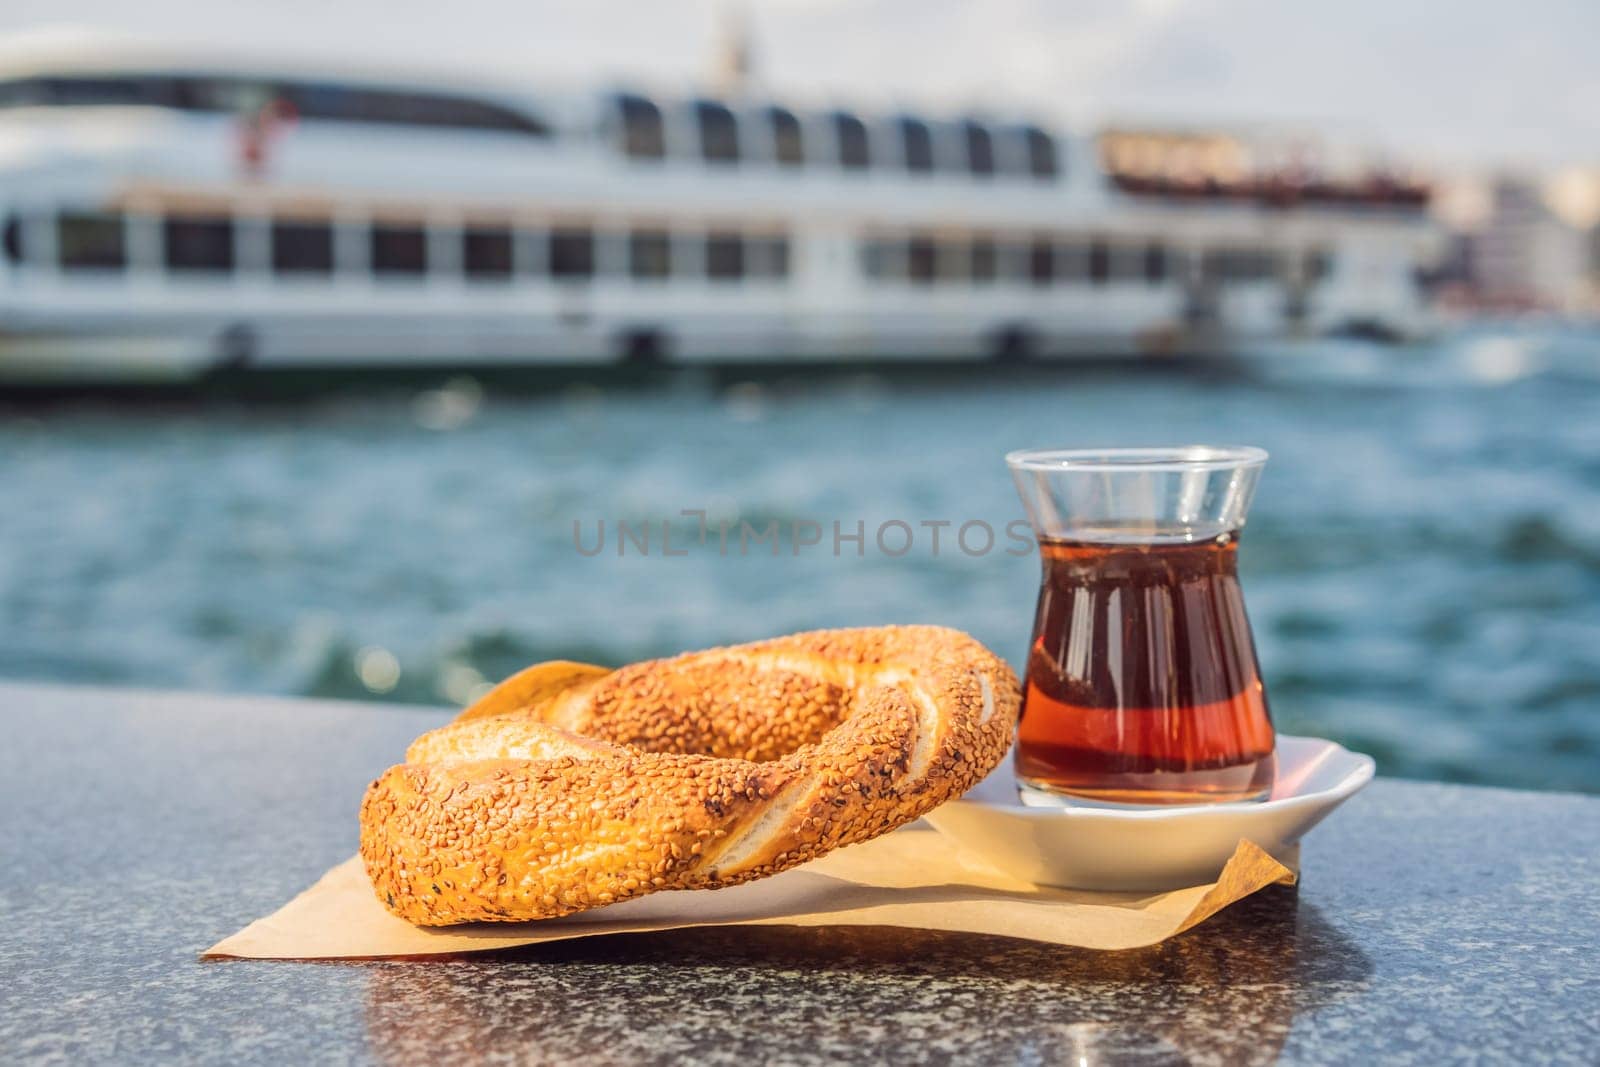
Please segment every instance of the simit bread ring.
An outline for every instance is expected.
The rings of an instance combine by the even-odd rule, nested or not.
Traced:
[[[821,631],[637,664],[614,671],[574,664],[542,664],[512,677],[448,726],[424,735],[368,790],[361,813],[361,856],[379,898],[395,915],[420,925],[539,919],[564,915],[666,889],[719,888],[778,873],[833,849],[881,835],[962,794],[996,766],[1010,743],[1021,699],[1010,668],[970,636],[948,629],[920,626]]]

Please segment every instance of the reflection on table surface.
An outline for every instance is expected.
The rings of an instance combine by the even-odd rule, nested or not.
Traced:
[[[510,1054],[536,1062],[632,1063],[684,1059],[757,1063],[789,1058],[907,1060],[952,1055],[1002,1062],[1270,1063],[1276,1058],[1297,1015],[1363,989],[1373,969],[1366,956],[1286,887],[1271,887],[1164,945],[1137,951],[1102,953],[992,937],[890,928],[716,928],[609,937],[446,961],[406,961],[371,965],[365,1015],[372,1051],[386,1062],[483,1062]]]

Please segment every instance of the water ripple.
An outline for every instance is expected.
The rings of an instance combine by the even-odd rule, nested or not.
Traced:
[[[930,551],[926,538],[898,559],[867,545],[718,553],[714,523],[832,524],[982,520],[1000,529],[1021,514],[999,457],[1012,447],[1232,440],[1261,444],[1273,452],[1242,549],[1246,587],[1276,716],[1284,728],[1333,736],[1377,755],[1384,773],[1600,792],[1600,342],[1564,336],[1431,352],[1343,350],[1208,375],[1139,370],[1011,377],[980,369],[963,378],[900,375],[752,383],[727,390],[692,376],[663,389],[619,390],[580,386],[529,395],[455,379],[419,393],[385,390],[291,404],[140,407],[93,403],[0,412],[0,490],[11,505],[0,526],[0,676],[455,703],[527,662],[553,657],[612,663],[814,626],[925,621],[965,627],[1018,663],[1027,637],[1038,570],[1033,558]],[[655,553],[581,555],[573,546],[573,522],[656,523]],[[713,537],[699,546],[683,509],[706,510]],[[688,556],[659,555],[659,522]]]

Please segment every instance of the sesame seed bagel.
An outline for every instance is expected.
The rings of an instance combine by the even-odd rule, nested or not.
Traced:
[[[568,663],[540,664],[507,680],[450,724],[416,739],[405,760],[370,785],[361,812],[361,856],[378,897],[392,913],[420,926],[557,917],[667,889],[719,888],[764,877],[901,826],[969,789],[998,764],[1011,740],[1021,699],[1015,673],[975,639],[951,629],[916,626],[820,631],[636,664],[613,671]]]

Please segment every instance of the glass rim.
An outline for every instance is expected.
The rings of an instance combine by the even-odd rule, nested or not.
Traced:
[[[1130,473],[1212,471],[1261,467],[1268,461],[1268,452],[1260,447],[1237,445],[1182,445],[1163,447],[1059,449],[1025,449],[1009,452],[1004,459],[1012,470],[1040,473]]]

